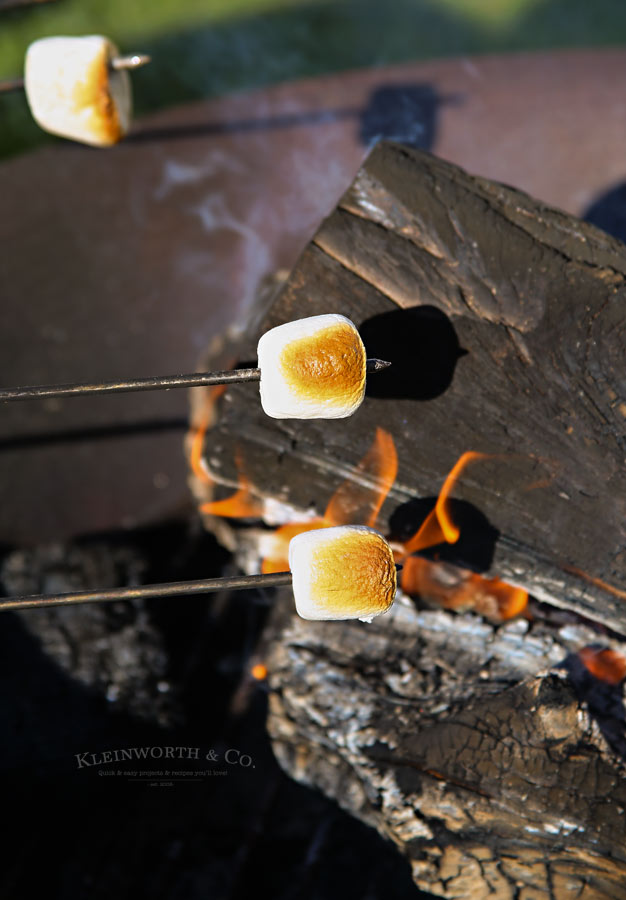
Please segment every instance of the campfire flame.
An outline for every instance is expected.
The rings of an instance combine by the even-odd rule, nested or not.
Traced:
[[[267,552],[262,562],[262,573],[267,574],[288,570],[288,550],[290,540],[298,534],[320,528],[351,524],[366,524],[370,527],[374,527],[383,503],[396,478],[398,462],[396,449],[391,435],[383,429],[378,427],[371,447],[356,466],[355,475],[345,480],[331,497],[323,516],[303,523],[289,523],[279,527],[273,535]],[[371,487],[372,481],[377,487]]]
[[[410,595],[418,595],[427,600],[438,603],[444,608],[459,611],[473,610],[486,617],[498,621],[502,621],[515,617],[524,611],[528,600],[528,594],[524,589],[510,585],[497,578],[488,579],[473,572],[444,563],[433,562],[417,556],[411,556],[404,562],[401,577],[401,585],[404,592]]]
[[[412,555],[441,543],[457,543],[461,533],[452,516],[450,496],[467,466],[474,462],[492,457],[475,451],[467,451],[461,455],[445,479],[434,507],[412,537],[401,545],[395,554],[398,561],[404,561],[400,584],[405,593],[422,597],[438,603],[446,609],[463,610],[472,609],[490,618],[500,621],[519,615],[527,606],[528,594],[524,589],[510,585],[496,578],[485,578],[473,572],[448,564],[431,561]],[[395,444],[391,435],[378,426],[372,445],[357,465],[353,475],[342,483],[330,499],[323,515],[304,522],[293,522],[282,525],[263,541],[262,573],[269,574],[288,570],[288,549],[292,537],[307,531],[339,525],[362,524],[375,527],[381,509],[397,476],[398,460]],[[263,505],[253,494],[238,451],[235,459],[238,473],[238,489],[232,496],[222,500],[206,502],[199,507],[202,513],[231,518],[263,517]],[[213,390],[209,401],[210,407],[200,426],[194,432],[190,454],[190,464],[195,475],[204,484],[214,484],[202,458],[206,433],[214,404],[225,388],[221,386]]]
[[[190,466],[193,473],[202,484],[214,484],[213,480],[208,471],[203,458],[203,452],[206,433],[211,423],[215,404],[228,385],[219,385],[207,390],[207,397],[205,405],[199,424],[192,428],[192,437],[189,458]]]
[[[475,451],[467,451],[461,455],[445,479],[434,508],[428,515],[418,530],[404,545],[404,563],[401,578],[401,585],[404,592],[410,595],[417,595],[438,603],[447,609],[464,610],[472,609],[491,619],[502,621],[519,615],[527,607],[528,595],[527,590],[507,584],[496,577],[488,579],[468,570],[442,563],[434,562],[410,555],[442,543],[456,543],[460,536],[460,530],[453,520],[449,501],[450,495],[467,465],[473,462],[492,457]]]
[[[228,518],[236,518],[259,517],[263,511],[262,503],[252,494],[249,480],[244,473],[241,453],[238,447],[235,456],[235,461],[238,478],[238,488],[232,496],[221,500],[202,503],[199,508],[201,513]],[[212,422],[216,402],[226,389],[228,385],[218,385],[207,390],[205,405],[198,425],[193,428],[189,457],[191,470],[201,484],[211,486],[216,483],[210,474],[203,457],[206,434]]]
[[[460,536],[460,530],[453,521],[450,509],[449,497],[464,469],[471,462],[480,459],[489,458],[484,454],[473,451],[467,451],[459,458],[446,478],[440,492],[434,508],[428,515],[416,533],[404,545],[405,554],[412,554],[444,542],[451,543],[456,543]]]
[[[252,494],[250,482],[244,472],[240,449],[236,448],[235,460],[238,476],[238,489],[234,494],[227,498],[221,500],[205,502],[200,507],[201,514],[208,514],[228,518],[235,518],[260,517],[263,512],[263,503]]]
[[[397,453],[392,436],[382,428],[377,427],[373,444],[355,468],[355,475],[345,480],[332,496],[324,514],[324,520],[333,525],[362,524],[374,527],[383,504],[397,476],[398,462]],[[367,481],[375,483],[375,487],[370,486]]]

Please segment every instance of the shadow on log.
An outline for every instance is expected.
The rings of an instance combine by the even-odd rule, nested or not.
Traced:
[[[389,358],[394,368],[372,379],[365,403],[347,420],[278,421],[266,418],[249,388],[233,386],[221,398],[205,444],[205,462],[216,481],[237,486],[241,471],[270,525],[308,511],[322,515],[333,492],[346,478],[361,479],[357,467],[379,425],[391,433],[398,455],[398,474],[376,521],[381,532],[410,526],[410,509],[435,496],[452,465],[469,449],[489,456],[469,467],[454,492],[455,507],[483,526],[484,538],[452,546],[447,560],[524,587],[538,600],[533,624],[519,620],[498,628],[471,613],[459,616],[403,600],[373,625],[302,623],[290,609],[278,608],[267,636],[273,694],[269,727],[285,769],[336,798],[340,804],[391,837],[411,860],[417,885],[447,898],[626,898],[626,791],[624,779],[623,689],[611,709],[594,706],[582,695],[564,663],[577,649],[610,632],[614,647],[622,648],[626,625],[626,380],[624,364],[626,249],[620,241],[510,188],[476,177],[425,153],[383,143],[373,151],[339,205],[321,227],[258,327],[232,351],[242,359],[254,359],[257,335],[290,319],[329,312],[343,313],[359,325],[369,355]],[[258,563],[263,533],[259,527],[227,529],[222,522],[217,530],[251,567]],[[223,363],[214,352],[208,367]]]

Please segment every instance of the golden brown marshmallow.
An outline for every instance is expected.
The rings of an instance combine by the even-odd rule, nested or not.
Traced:
[[[363,401],[366,381],[366,352],[355,325],[346,317],[336,314],[327,314],[293,321],[272,329],[261,337],[257,349],[261,380],[260,386],[262,407],[267,415],[276,418],[342,418],[353,414]]]
[[[304,619],[317,620],[370,619],[387,611],[393,603],[397,586],[396,569],[391,549],[385,539],[376,531],[365,526],[340,526],[305,532],[292,538],[289,548],[289,563],[292,574],[294,597],[298,614]]]
[[[24,80],[27,99],[33,116],[41,128],[53,134],[92,145],[104,147],[117,143],[127,132],[130,126],[132,101],[129,72],[111,69],[110,61],[119,55],[117,48],[105,36],[92,35],[81,37],[52,37],[39,40],[30,45],[26,55]]]

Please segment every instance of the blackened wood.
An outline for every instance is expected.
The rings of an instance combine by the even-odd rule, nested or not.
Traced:
[[[455,492],[459,514],[482,526],[488,539],[482,549],[457,547],[456,561],[525,586],[540,599],[575,610],[618,631],[626,627],[626,366],[626,247],[599,230],[512,189],[468,174],[440,159],[393,145],[379,145],[370,155],[353,184],[302,255],[287,284],[257,332],[294,318],[328,312],[344,313],[359,325],[369,354],[393,360],[393,370],[371,377],[368,398],[354,417],[341,420],[276,421],[266,417],[247,389],[230,388],[221,420],[208,441],[208,463],[217,477],[235,483],[234,450],[239,446],[247,475],[257,493],[321,513],[336,486],[351,472],[370,444],[377,424],[391,432],[399,454],[399,473],[379,521],[381,531],[412,526],[409,501],[436,496],[445,476],[463,451],[476,450],[496,457],[469,467]],[[240,349],[243,361],[255,357],[256,339]]]

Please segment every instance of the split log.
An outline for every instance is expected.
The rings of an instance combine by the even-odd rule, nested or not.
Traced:
[[[371,443],[375,425],[390,431],[398,452],[398,475],[377,519],[381,532],[406,537],[422,521],[449,470],[467,449],[488,455],[467,470],[455,491],[454,513],[463,537],[445,557],[456,564],[524,586],[534,597],[561,610],[532,625],[518,621],[498,629],[472,614],[461,616],[400,604],[368,629],[359,623],[308,624],[278,609],[267,638],[273,680],[270,726],[278,755],[289,772],[317,786],[396,841],[412,862],[418,886],[449,898],[626,898],[626,802],[623,691],[605,684],[599,699],[573,652],[608,628],[619,647],[626,632],[625,316],[626,247],[598,230],[506,186],[473,177],[433,156],[393,145],[378,145],[307,249],[255,333],[235,348],[242,363],[254,358],[257,334],[296,317],[339,311],[358,323],[369,355],[392,360],[393,368],[370,379],[365,405],[349,420],[274,421],[264,416],[248,385],[228,388],[205,445],[207,465],[217,481],[238,484],[237,457],[253,492],[264,500],[266,522],[311,509],[321,516],[331,495],[345,478],[361,479],[356,467]],[[258,532],[239,530],[228,535],[233,547],[253,546]],[[562,662],[566,675],[548,671]]]

